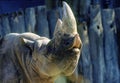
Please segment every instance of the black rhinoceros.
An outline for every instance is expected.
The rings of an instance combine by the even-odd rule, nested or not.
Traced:
[[[64,3],[63,1],[63,18],[62,20],[58,19],[54,33],[54,37],[51,40],[47,38],[43,37],[41,37],[33,33],[24,33],[20,34],[16,33],[11,33],[2,38],[0,42],[0,83],[53,83],[57,76],[62,75],[68,76],[72,74],[77,66],[78,60],[80,56],[81,44],[82,46],[80,38],[77,32],[76,20],[70,8],[65,1]]]

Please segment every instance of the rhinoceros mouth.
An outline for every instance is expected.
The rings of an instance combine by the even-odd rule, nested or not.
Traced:
[[[80,49],[78,48],[73,48],[72,51],[76,53],[79,53],[80,51]]]

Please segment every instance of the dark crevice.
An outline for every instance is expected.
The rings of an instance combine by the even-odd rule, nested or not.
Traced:
[[[98,24],[97,29],[100,29],[99,25]]]
[[[110,24],[110,28],[113,28],[114,24],[112,24],[114,23]]]
[[[87,28],[84,26],[83,27],[83,28],[86,32]]]

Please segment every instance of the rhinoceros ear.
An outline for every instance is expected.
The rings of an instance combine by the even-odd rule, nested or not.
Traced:
[[[25,46],[29,48],[33,51],[34,49],[34,41],[26,39],[27,38],[19,37],[20,41],[20,44]]]
[[[54,37],[58,35],[57,34],[60,32],[61,34],[63,32],[62,29],[62,21],[59,19],[58,18],[56,25],[54,32]]]

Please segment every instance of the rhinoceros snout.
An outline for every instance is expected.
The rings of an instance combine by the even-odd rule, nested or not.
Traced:
[[[82,45],[81,38],[80,40],[79,34],[76,34],[73,38],[72,40],[69,40],[67,41],[69,45],[70,43],[70,45],[69,49],[73,49],[76,48],[81,49]]]
[[[81,38],[80,40],[79,34],[76,34],[74,38],[74,42],[72,47],[74,48],[78,48],[81,49],[82,45]]]

